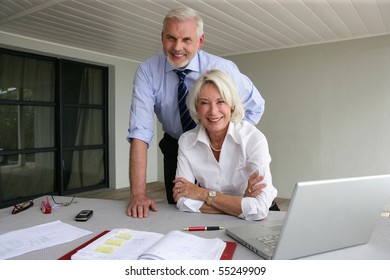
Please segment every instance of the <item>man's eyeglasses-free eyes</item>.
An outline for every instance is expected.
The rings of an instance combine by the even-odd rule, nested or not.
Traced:
[[[20,204],[14,205],[14,207],[12,211],[12,214],[16,214],[25,210],[33,206],[34,204],[33,200],[29,200]]]

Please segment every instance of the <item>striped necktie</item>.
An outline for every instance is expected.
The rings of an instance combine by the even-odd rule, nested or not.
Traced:
[[[195,127],[196,125],[194,121],[192,119],[189,113],[186,103],[186,98],[188,93],[188,89],[184,82],[186,75],[192,70],[186,69],[184,70],[174,70],[176,73],[179,79],[178,90],[178,102],[180,114],[181,121],[183,132],[185,132]]]

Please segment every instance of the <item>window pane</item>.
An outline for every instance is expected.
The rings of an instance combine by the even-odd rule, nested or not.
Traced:
[[[63,111],[63,116],[65,121],[63,124],[63,142],[65,147],[73,146],[92,145],[96,145],[103,144],[103,111],[99,109],[92,109],[70,108],[65,108]]]
[[[9,150],[54,147],[54,108],[50,107],[34,106],[4,105],[0,105],[0,149]]]
[[[0,99],[34,101],[47,101],[51,102],[54,101],[55,85],[54,83],[55,79],[55,71],[54,62],[45,60],[41,60],[6,54],[0,54]]]
[[[64,178],[68,181],[65,184],[67,190],[72,189],[95,185],[104,183],[105,179],[104,168],[104,152],[101,148],[96,150],[69,151],[64,153],[64,158],[69,160],[64,164],[65,168],[64,174],[68,175]]]
[[[18,116],[17,112],[18,106],[4,105],[0,105],[0,132],[1,130],[0,137],[0,149],[17,149],[18,145]]]
[[[108,175],[104,173],[108,163],[104,161],[108,151],[106,141],[107,125],[107,68],[96,65],[82,63],[8,50],[0,49],[0,190],[0,208],[4,205],[10,205],[16,201],[20,201],[28,197],[36,197],[49,193],[65,194],[67,190],[78,189],[93,186],[107,186]]]
[[[68,62],[64,62],[62,65],[63,68],[62,73],[62,82],[61,86],[63,95],[62,98],[64,104],[79,104],[102,105],[103,103],[104,82],[103,75],[104,74],[102,69],[88,67],[81,64]]]
[[[45,193],[54,192],[54,173],[54,153],[37,153],[35,154],[28,154],[24,155],[22,154],[10,156],[4,156],[0,164],[0,201],[7,200],[18,199],[16,198],[38,195]]]

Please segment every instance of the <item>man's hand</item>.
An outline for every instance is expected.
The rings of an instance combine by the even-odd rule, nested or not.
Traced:
[[[149,209],[155,212],[158,211],[154,201],[150,199],[145,195],[136,195],[138,196],[131,197],[130,202],[129,200],[127,211],[127,215],[134,218],[147,218],[149,214]]]

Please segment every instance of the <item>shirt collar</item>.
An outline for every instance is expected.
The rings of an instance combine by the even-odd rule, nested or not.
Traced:
[[[202,142],[209,146],[210,142],[210,141],[205,128],[203,125],[198,125],[198,129],[197,136],[193,144],[193,146],[198,142]],[[240,139],[239,134],[238,136],[235,129],[236,125],[236,124],[230,121],[226,137],[224,138],[230,137],[232,140],[238,144],[239,144],[240,140],[238,139]]]
[[[240,126],[241,124],[242,123],[238,123],[230,122],[229,128],[228,129],[227,136],[230,136],[233,141],[238,144],[240,144],[241,140],[241,136],[237,130],[237,126]]]

